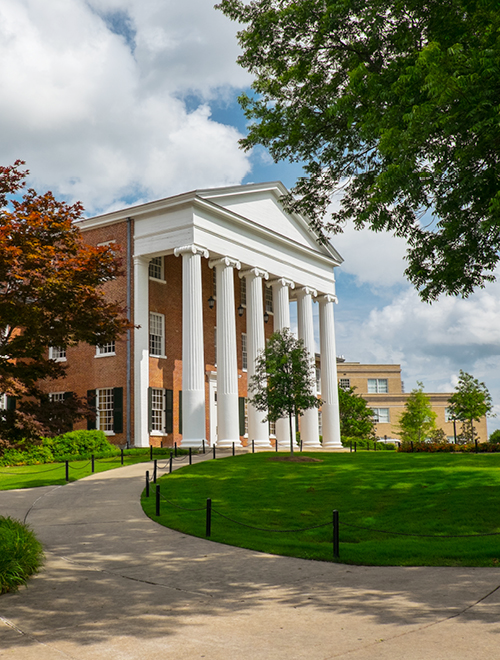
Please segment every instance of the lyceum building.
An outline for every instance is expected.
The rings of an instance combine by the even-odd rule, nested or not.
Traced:
[[[101,347],[78,346],[60,352],[54,347],[54,359],[67,360],[67,378],[50,385],[52,396],[63,397],[65,390],[88,396],[96,410],[95,426],[108,434],[115,443],[139,446],[158,444],[199,447],[203,441],[221,446],[254,442],[255,447],[269,448],[276,443],[289,448],[288,423],[280,419],[275,426],[263,421],[266,415],[247,403],[247,383],[253,373],[255,359],[273,330],[290,327],[289,301],[297,300],[298,334],[314,357],[313,300],[319,301],[323,448],[341,448],[340,440],[334,322],[335,286],[334,269],[343,259],[330,244],[322,244],[302,216],[284,211],[279,199],[286,191],[280,182],[195,191],[85,220],[79,224],[86,242],[94,244],[114,243],[122,253],[124,275],[108,286],[108,293],[128,308],[134,327],[120,341]],[[317,409],[310,409],[299,419],[303,447],[320,447]]]

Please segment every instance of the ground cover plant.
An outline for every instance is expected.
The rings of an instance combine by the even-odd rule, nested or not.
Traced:
[[[321,560],[333,560],[331,525],[304,532],[291,533],[265,532],[232,523],[227,517],[249,526],[276,530],[304,528],[331,522],[333,509],[338,509],[340,520],[340,562],[375,565],[500,566],[500,454],[411,454],[391,452],[356,452],[358,453],[304,454],[320,462],[290,463],[270,460],[275,454],[268,453],[250,454],[202,463],[183,468],[161,478],[161,516],[155,517],[154,493],[142,498],[144,510],[153,519],[164,525],[195,536],[205,537],[205,512],[185,510],[204,508],[207,497],[212,499],[212,540],[271,553]]]
[[[22,585],[26,583],[30,576],[37,573],[43,561],[43,551],[42,546],[33,533],[28,527],[20,522],[9,517],[0,517],[0,594],[15,591]]]

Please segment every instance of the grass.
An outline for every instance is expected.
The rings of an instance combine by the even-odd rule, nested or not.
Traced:
[[[198,464],[161,478],[162,507],[160,519],[156,519],[153,493],[147,500],[143,492],[142,501],[145,512],[163,525],[196,536],[205,537],[205,511],[191,512],[175,507],[195,508],[204,507],[207,498],[212,498],[212,540],[233,545],[277,554],[332,561],[332,525],[305,532],[289,533],[263,532],[232,523],[219,514],[224,515],[247,525],[273,530],[303,528],[331,522],[333,509],[338,509],[340,518],[340,562],[373,565],[491,566],[500,565],[500,454],[413,454],[385,452],[308,454],[323,461],[316,463],[287,463],[269,461],[272,454],[251,454]],[[463,538],[426,538],[426,536],[460,536],[489,533],[498,535]],[[375,530],[398,532],[400,536]]]
[[[65,463],[48,463],[39,465],[0,467],[0,490],[6,490],[63,484],[67,483],[65,476]],[[69,461],[69,481],[74,481],[90,475],[91,471],[91,459]],[[124,466],[130,465],[140,462],[149,461],[149,448],[141,449],[124,450]],[[115,468],[121,467],[121,456],[116,456],[111,458],[95,459],[95,473],[103,472]],[[170,450],[165,449],[161,455],[164,460]],[[160,451],[155,449],[154,458],[160,458]]]
[[[26,525],[9,517],[0,517],[0,594],[16,591],[21,585],[25,584],[30,576],[37,573],[43,562],[43,551],[42,546],[33,533]]]

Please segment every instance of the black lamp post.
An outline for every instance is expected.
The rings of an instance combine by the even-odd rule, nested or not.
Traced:
[[[208,305],[210,309],[213,309],[215,304],[215,300],[212,295],[211,295],[208,300]]]
[[[244,310],[243,305],[242,307],[241,303],[237,309],[238,314],[241,318],[243,316]]]
[[[269,320],[269,315],[267,311],[264,314],[264,322],[267,324]]]

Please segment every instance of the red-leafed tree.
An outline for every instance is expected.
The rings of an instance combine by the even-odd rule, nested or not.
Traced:
[[[14,165],[0,168],[0,391],[4,405],[0,413],[0,440],[4,444],[16,444],[23,440],[31,441],[41,434],[57,432],[85,413],[85,404],[74,396],[63,405],[49,402],[40,385],[43,380],[64,376],[65,365],[48,358],[49,346],[64,348],[83,342],[94,345],[107,343],[117,338],[127,326],[123,307],[117,302],[108,300],[101,286],[120,274],[120,260],[112,247],[94,247],[86,244],[74,222],[82,218],[83,206],[79,203],[71,205],[56,200],[50,192],[40,195],[31,189],[20,195],[27,173],[22,170],[23,162],[18,160]]]

